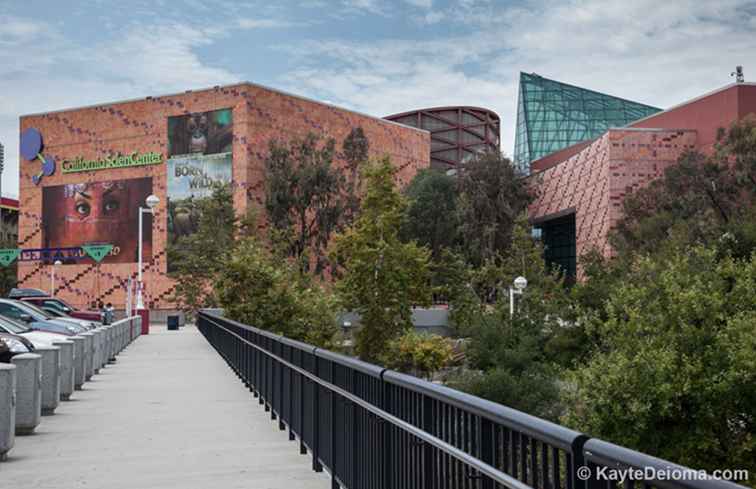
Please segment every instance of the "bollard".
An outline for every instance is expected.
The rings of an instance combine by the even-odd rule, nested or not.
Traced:
[[[75,336],[68,339],[74,343],[74,384],[75,390],[81,390],[82,387],[85,381],[85,352],[86,341],[84,337],[80,336]]]
[[[84,365],[85,381],[89,381],[93,374],[93,334],[89,332],[85,332],[78,335],[85,339],[84,358]]]
[[[74,351],[74,341],[62,340],[53,343],[53,346],[60,348],[60,400],[69,400],[75,388],[75,375],[74,368],[75,364]]]
[[[0,462],[5,461],[9,450],[14,446],[15,436],[16,389],[16,365],[0,363]]]
[[[59,404],[60,396],[60,349],[57,347],[37,347],[34,351],[42,357],[42,374],[41,381],[42,385],[41,410],[43,415],[52,415]]]
[[[114,336],[115,330],[110,324],[104,327],[106,331],[107,344],[107,348],[106,359],[107,363],[114,363],[115,361],[114,355],[115,347],[115,341]]]
[[[101,332],[96,329],[89,332],[93,335],[93,374],[98,374],[101,366],[100,362],[101,338]]]
[[[14,356],[10,361],[17,367],[16,404],[16,416],[15,431],[16,435],[27,435],[33,433],[40,421],[41,413],[41,355],[27,353]]]

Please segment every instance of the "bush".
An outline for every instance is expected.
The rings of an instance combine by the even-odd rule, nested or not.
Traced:
[[[451,363],[453,356],[452,346],[448,340],[438,335],[432,334],[418,333],[414,329],[407,331],[399,337],[389,342],[386,351],[382,357],[383,364],[388,368],[429,378],[437,371],[447,366]]]
[[[307,276],[300,273],[287,259],[273,255],[252,237],[239,242],[233,252],[226,256],[216,284],[216,289],[220,304],[228,318],[320,347],[331,348],[338,329],[336,322],[336,304],[332,296]]]

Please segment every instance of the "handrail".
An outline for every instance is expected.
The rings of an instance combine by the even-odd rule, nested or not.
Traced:
[[[584,478],[584,467],[689,469],[597,439],[590,439],[587,435],[481,398],[237,322],[210,311],[200,311],[197,324],[201,332],[279,423],[280,429],[289,429],[290,439],[300,438],[300,453],[312,452],[314,470],[329,469],[335,487],[361,488],[424,489],[467,487],[482,489],[505,487],[512,489],[581,489],[613,486],[609,482],[599,479],[595,470]],[[735,483],[711,479],[695,481],[666,481],[650,479],[626,482],[625,487],[632,489],[637,481],[645,488],[656,487],[667,489],[744,489]]]
[[[460,461],[487,475],[498,482],[512,489],[533,489],[526,485],[491,466],[480,461],[451,445],[380,409],[337,386],[320,378],[315,375],[252,343],[215,321],[210,320],[218,327],[224,330],[241,341],[312,381],[339,395],[345,399],[357,405],[397,427],[419,438]],[[341,356],[327,351],[331,356]]]

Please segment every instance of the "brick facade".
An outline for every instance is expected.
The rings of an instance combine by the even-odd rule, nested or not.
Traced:
[[[608,256],[612,253],[608,241],[608,232],[621,216],[622,202],[626,195],[662,175],[665,169],[676,162],[680,155],[686,150],[695,148],[697,135],[695,130],[613,129],[606,133],[580,152],[564,161],[530,177],[532,185],[536,188],[538,196],[529,209],[529,217],[535,223],[570,213],[575,212],[576,252],[578,258],[594,246]]]
[[[325,137],[333,137],[340,144],[353,128],[362,127],[370,142],[371,157],[389,155],[399,171],[397,178],[401,185],[408,183],[418,170],[429,166],[430,138],[426,132],[247,83],[171,95],[21,117],[20,129],[37,128],[44,136],[45,152],[59,161],[80,157],[97,159],[116,153],[159,152],[167,159],[167,117],[227,108],[233,111],[233,160],[234,206],[241,215],[250,206],[260,207],[264,202],[263,165],[271,138],[284,141],[313,132]],[[43,178],[39,186],[32,183],[32,175],[39,172],[39,163],[21,160],[20,176],[19,249],[43,247],[42,187],[83,182],[89,183],[145,177],[153,177],[152,192],[162,200],[153,220],[152,258],[144,265],[145,301],[151,309],[170,309],[174,283],[166,274],[166,164],[65,174],[58,169],[54,175]],[[125,283],[128,277],[136,278],[136,263],[104,263],[99,266],[91,262],[56,267],[56,295],[79,307],[88,307],[99,301],[110,302],[121,308],[125,302]],[[52,267],[38,262],[21,262],[18,268],[19,286],[49,290]]]

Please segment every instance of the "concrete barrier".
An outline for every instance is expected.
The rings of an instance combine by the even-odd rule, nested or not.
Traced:
[[[80,390],[85,382],[85,374],[86,366],[85,357],[86,339],[81,336],[75,336],[68,339],[74,343],[74,382],[75,390]]]
[[[11,450],[14,445],[15,439],[16,385],[16,365],[0,363],[0,462],[7,460],[7,453]]]
[[[108,363],[115,363],[115,330],[112,325],[108,325],[104,327],[106,331],[107,343],[107,352],[106,359]]]
[[[55,342],[52,344],[60,349],[60,400],[69,400],[75,389],[75,355],[74,348],[75,346],[73,341],[64,340]]]
[[[43,415],[52,415],[59,404],[60,400],[60,348],[53,346],[51,347],[37,347],[34,352],[42,357],[41,385],[42,389],[41,406],[41,411]]]
[[[89,381],[94,373],[93,366],[93,353],[94,349],[93,342],[94,341],[93,334],[89,332],[85,332],[78,335],[85,339],[84,358],[84,365],[85,381]]]
[[[17,367],[16,404],[16,418],[15,431],[16,435],[27,435],[33,433],[40,422],[41,414],[41,377],[42,357],[37,354],[28,353],[14,356],[10,361]]]

